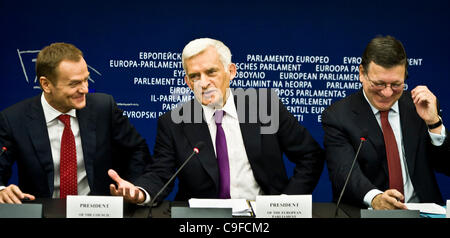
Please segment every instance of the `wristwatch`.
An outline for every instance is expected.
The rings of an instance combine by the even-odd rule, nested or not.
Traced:
[[[428,129],[434,129],[442,125],[443,124],[442,119],[439,115],[439,121],[437,123],[429,125],[427,125]]]

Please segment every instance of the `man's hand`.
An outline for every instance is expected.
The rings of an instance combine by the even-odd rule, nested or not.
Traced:
[[[18,186],[12,184],[0,191],[0,203],[17,204],[22,204],[21,200],[25,199],[34,200],[35,200],[35,196],[25,193],[24,193],[20,190]]]
[[[110,184],[110,191],[111,195],[116,196],[123,196],[125,200],[125,201],[136,204],[143,203],[145,200],[145,193],[131,183],[127,181],[122,179],[117,173],[117,172],[111,169],[109,171],[108,169],[108,174],[116,183],[118,187],[116,188],[115,184]]]
[[[435,95],[425,86],[418,86],[411,91],[412,98],[416,108],[418,115],[424,120],[427,125],[431,125],[437,123],[440,119],[438,115],[437,108],[437,99]],[[434,133],[440,134],[441,126],[430,131]]]
[[[403,209],[407,209],[406,205],[400,201],[404,200],[404,197],[398,190],[394,189],[389,189],[391,190],[386,190],[385,192],[374,197],[372,201],[372,205],[373,209],[378,210],[384,210]]]

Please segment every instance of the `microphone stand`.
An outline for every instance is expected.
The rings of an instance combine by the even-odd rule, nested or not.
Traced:
[[[341,191],[340,195],[338,199],[335,212],[334,217],[337,217],[338,212],[340,203],[347,185],[350,177],[352,173],[354,166],[358,156],[363,143],[366,139],[363,137],[360,138],[361,141],[358,148],[355,156],[352,163],[350,170],[348,174],[342,190]]]
[[[184,167],[193,157],[194,155],[199,153],[200,152],[199,149],[200,148],[204,145],[203,144],[202,142],[199,142],[195,148],[194,148],[192,153],[191,154],[183,163],[178,169],[166,183],[151,200],[149,204],[150,207],[149,212],[148,218],[151,218],[152,216],[152,209],[154,204],[156,200],[159,196],[167,187],[175,178],[178,174]]]
[[[0,156],[4,155],[2,154],[4,153],[8,150],[7,149],[6,147],[2,147],[1,151],[0,152]]]

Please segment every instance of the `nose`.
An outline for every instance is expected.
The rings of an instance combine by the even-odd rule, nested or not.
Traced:
[[[210,83],[210,82],[209,78],[205,75],[202,74],[200,79],[199,82],[199,86],[204,89],[208,88],[208,87]]]
[[[388,97],[392,96],[393,92],[393,91],[390,85],[387,85],[386,88],[384,88],[381,92],[384,97]]]
[[[78,93],[82,93],[84,94],[88,93],[89,89],[88,91],[88,87],[89,85],[88,80],[87,80],[83,82],[82,81],[81,86],[78,91],[80,92]]]

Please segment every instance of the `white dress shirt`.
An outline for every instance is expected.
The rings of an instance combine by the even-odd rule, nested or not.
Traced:
[[[401,165],[403,181],[404,189],[405,202],[420,202],[415,192],[414,193],[414,188],[409,175],[405,154],[402,135],[398,102],[398,100],[391,108],[388,115],[388,120],[393,130],[395,136],[399,154]],[[432,144],[436,146],[441,146],[446,138],[445,127],[443,126],[440,134],[436,134],[429,132],[430,136],[432,140]],[[364,198],[364,203],[369,207],[371,207],[371,203],[374,197],[379,194],[384,192],[377,189],[373,189],[366,194]],[[365,98],[369,104],[375,116],[381,129],[381,123],[380,114],[379,110],[374,107],[367,98],[365,92],[363,91]]]
[[[232,199],[237,198],[242,198],[248,200],[256,200],[256,195],[264,194],[255,179],[248,159],[243,140],[233,96],[230,89],[228,89],[228,96],[226,103],[222,109],[217,109],[202,105],[203,108],[204,118],[207,123],[214,149],[215,152],[216,150],[215,140],[217,127],[214,118],[214,114],[216,110],[224,110],[225,112],[222,122],[222,127],[224,131],[227,142],[227,147],[229,160],[230,174],[230,196]],[[145,205],[149,203],[151,199],[149,194],[144,188],[137,187],[145,193],[146,197],[145,201],[138,205]]]
[[[60,198],[60,156],[61,140],[64,128],[64,124],[58,119],[59,115],[63,114],[49,105],[44,96],[42,93],[41,100],[47,127],[50,143],[54,169],[54,185],[53,198]],[[85,167],[80,133],[78,121],[76,115],[76,110],[73,109],[64,114],[70,115],[70,119],[71,129],[74,135],[76,147],[77,167],[77,183],[78,195],[87,195],[90,191]]]
[[[205,121],[207,122],[214,148],[216,151],[216,144],[215,146],[217,127],[214,118],[214,114],[216,110],[224,110],[225,112],[222,122],[222,127],[224,131],[226,139],[229,160],[230,174],[230,198],[243,198],[249,200],[255,200],[257,195],[261,195],[262,191],[255,179],[252,169],[248,160],[247,153],[245,148],[241,131],[237,112],[233,96],[230,89],[227,90],[228,97],[223,108],[219,109],[214,109],[214,108],[202,105],[204,114]]]

